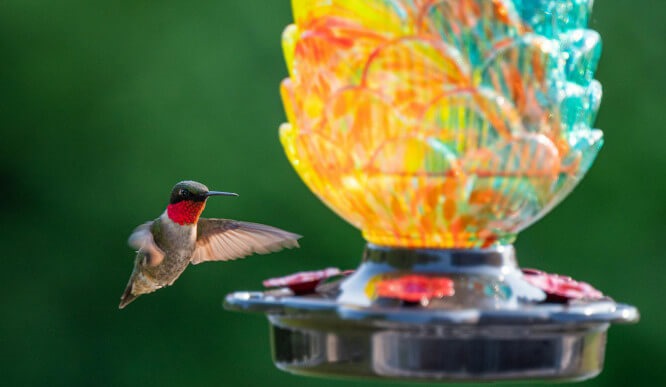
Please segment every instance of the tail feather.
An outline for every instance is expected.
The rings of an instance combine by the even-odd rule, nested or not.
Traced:
[[[121,297],[121,300],[119,305],[119,309],[122,309],[141,295],[153,292],[162,287],[162,286],[153,279],[142,272],[140,268],[135,267],[135,268],[130,277],[128,284]]]
[[[127,286],[125,290],[120,299],[121,299],[119,306],[119,309],[122,309],[130,303],[140,296],[140,294],[133,294],[132,291],[132,283],[130,282]]]

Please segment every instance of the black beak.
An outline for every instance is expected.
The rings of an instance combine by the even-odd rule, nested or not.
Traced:
[[[229,192],[215,191],[209,191],[203,195],[207,196],[205,197],[216,196],[240,196],[236,193]]]

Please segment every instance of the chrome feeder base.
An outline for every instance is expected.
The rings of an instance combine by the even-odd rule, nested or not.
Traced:
[[[635,323],[639,317],[636,307],[615,303],[609,298],[593,301],[575,301],[567,303],[542,303],[546,293],[527,282],[517,265],[513,246],[474,250],[401,249],[368,245],[361,265],[354,274],[337,283],[327,284],[313,294],[298,296],[285,289],[262,292],[235,292],[226,296],[225,305],[228,310],[265,313],[269,318],[274,362],[278,368],[292,373],[311,376],[377,378],[410,381],[582,380],[596,376],[603,368],[607,329],[610,323]],[[377,298],[372,293],[373,281],[407,273],[428,276],[445,276],[455,282],[455,295],[417,304]]]

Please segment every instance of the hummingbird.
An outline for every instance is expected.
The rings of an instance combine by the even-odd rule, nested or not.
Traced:
[[[166,210],[156,219],[138,226],[131,234],[128,241],[129,245],[137,250],[133,270],[126,288],[121,297],[119,308],[123,308],[140,296],[173,284],[190,263],[197,264],[208,261],[224,261],[238,259],[255,253],[264,254],[298,246],[300,235],[266,225],[226,219],[201,218],[207,199],[212,196],[239,196],[235,193],[209,190],[205,185],[194,181],[181,181],[174,186]]]

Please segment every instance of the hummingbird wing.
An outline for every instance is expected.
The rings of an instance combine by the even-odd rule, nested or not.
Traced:
[[[137,257],[140,257],[142,264],[146,266],[158,266],[163,260],[165,254],[154,241],[152,229],[155,222],[151,221],[143,224],[139,226],[133,231],[128,240],[129,245],[137,250]]]
[[[261,224],[224,219],[212,219],[200,218],[197,227],[197,240],[191,263],[196,264],[207,261],[222,261],[238,259],[255,253],[262,254],[279,251],[284,248],[292,248],[300,246],[297,241],[301,236],[281,229]]]

